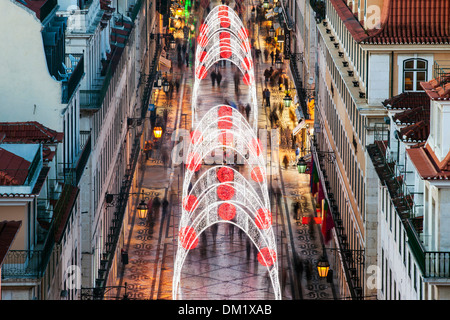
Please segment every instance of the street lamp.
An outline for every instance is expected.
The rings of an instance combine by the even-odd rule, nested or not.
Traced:
[[[282,69],[283,65],[283,63],[281,59],[279,58],[277,58],[275,62],[275,65],[277,69]]]
[[[166,93],[168,93],[170,89],[170,83],[166,80],[168,79],[164,79],[163,84],[162,82],[163,91]]]
[[[329,264],[327,260],[323,255],[319,260],[317,264],[317,268],[319,276],[319,277],[323,278],[327,277],[330,265]]]
[[[302,174],[306,172],[307,164],[307,163],[302,156],[298,161],[297,164],[298,172]]]
[[[272,24],[268,32],[269,32],[269,37],[272,38],[275,36],[275,30],[273,26],[273,24]]]
[[[172,38],[170,40],[170,47],[171,49],[175,49],[176,47],[176,42],[174,37],[172,35]]]
[[[154,137],[158,139],[161,138],[162,134],[162,128],[158,126],[159,127],[154,127],[153,131]]]
[[[269,5],[269,1],[268,0],[264,0],[263,3],[263,5],[264,9],[268,9]]]
[[[147,213],[148,209],[147,205],[144,200],[143,198],[138,205],[137,208],[138,215],[140,219],[145,219],[147,217]]]
[[[287,93],[286,92],[286,96],[283,99],[284,106],[288,108],[290,107],[292,100],[291,96]]]

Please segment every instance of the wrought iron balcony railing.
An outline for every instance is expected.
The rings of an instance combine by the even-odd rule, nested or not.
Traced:
[[[23,278],[39,278],[42,274],[42,251],[20,250],[10,250],[6,255],[4,261],[2,265],[1,271],[2,279],[7,279],[14,278],[12,279]]]
[[[378,176],[381,181],[387,188],[393,205],[402,222],[408,237],[408,245],[416,260],[425,278],[450,278],[450,252],[440,251],[427,251],[420,237],[423,232],[423,217],[414,217],[415,205],[412,195],[408,193],[404,179],[398,179],[396,173],[397,163],[386,161],[386,142],[387,134],[376,133],[374,142],[367,146],[368,153],[371,158]]]

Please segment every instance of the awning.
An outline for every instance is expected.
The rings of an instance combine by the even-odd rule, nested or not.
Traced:
[[[55,236],[55,242],[60,243],[63,234],[66,228],[66,226],[79,193],[79,188],[75,186],[68,184],[64,184],[62,189],[61,194],[55,206],[54,212]]]
[[[295,135],[303,128],[306,126],[306,122],[303,118],[300,123],[295,127],[292,134]]]
[[[20,227],[21,227],[22,221],[3,221],[1,222],[0,223],[0,268],[2,264],[2,263],[12,244]]]
[[[164,58],[161,54],[159,61],[160,70],[163,72],[170,72],[171,68],[171,60]]]
[[[295,127],[293,131],[293,135],[295,135],[300,132],[300,130],[304,128],[305,126],[309,124],[310,125],[314,123],[314,121],[309,119],[302,119],[300,123]]]

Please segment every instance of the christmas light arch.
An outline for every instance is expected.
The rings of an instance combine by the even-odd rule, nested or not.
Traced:
[[[212,9],[201,26],[195,57],[195,73],[192,98],[192,122],[191,143],[184,157],[186,168],[183,184],[181,214],[179,225],[177,254],[175,259],[172,292],[173,299],[177,299],[179,295],[181,272],[186,257],[190,250],[195,249],[199,242],[199,236],[208,228],[217,223],[230,223],[243,230],[258,250],[257,261],[267,268],[273,288],[275,299],[281,299],[281,291],[278,276],[277,245],[272,226],[272,215],[266,177],[266,166],[261,143],[256,134],[257,130],[258,108],[253,64],[248,36],[248,32],[235,12],[229,6],[219,5]],[[206,76],[209,68],[221,60],[228,60],[235,64],[242,74],[244,83],[250,87],[251,125],[240,112],[228,105],[212,106],[201,118],[197,109],[197,99],[200,83]],[[217,163],[205,170],[202,166],[213,151],[233,152],[239,155],[248,170],[245,176],[225,162]]]
[[[252,128],[256,129],[258,116],[257,109],[256,87],[251,48],[248,37],[248,30],[243,26],[242,22],[233,9],[225,5],[220,5],[212,9],[199,29],[199,34],[197,38],[197,45],[194,68],[195,75],[192,93],[192,129],[199,120],[197,105],[197,99],[201,81],[206,78],[209,69],[216,63],[222,60],[227,60],[234,64],[241,72],[243,82],[249,86],[251,111]],[[226,11],[226,18],[230,23],[224,26],[222,22]]]

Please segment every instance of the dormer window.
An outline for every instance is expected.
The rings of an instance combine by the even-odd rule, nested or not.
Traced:
[[[408,59],[403,61],[403,92],[410,91],[423,91],[422,87],[420,86],[420,82],[424,82],[427,81],[428,65],[428,61],[423,59],[414,58],[412,59]]]

